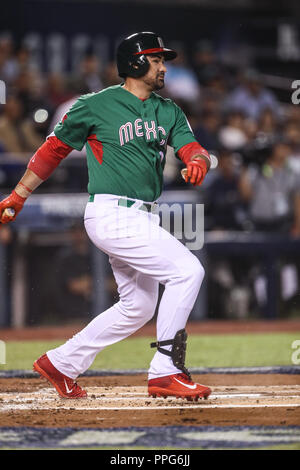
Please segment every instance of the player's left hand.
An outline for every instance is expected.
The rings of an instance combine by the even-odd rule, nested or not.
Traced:
[[[206,162],[203,159],[199,158],[195,158],[195,159],[187,163],[187,168],[186,166],[187,171],[185,173],[185,182],[189,182],[195,186],[197,186],[201,185],[204,179],[207,172],[208,171]]]

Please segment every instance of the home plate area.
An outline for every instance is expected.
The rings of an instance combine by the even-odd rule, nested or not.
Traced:
[[[61,399],[56,392],[47,382],[36,377],[20,377],[0,378],[0,448],[43,448],[104,447],[131,448],[135,447],[158,448],[216,448],[267,447],[275,445],[300,445],[300,393],[299,374],[210,374],[194,376],[195,381],[211,385],[212,393],[207,400],[202,399],[196,402],[173,398],[148,397],[145,374],[132,376],[81,377],[78,382],[88,391],[88,398],[77,400]]]
[[[189,401],[172,397],[165,398],[161,397],[153,398],[148,396],[146,388],[141,386],[121,387],[87,387],[88,398],[77,400],[61,399],[53,388],[47,387],[34,392],[8,393],[0,393],[1,412],[33,410],[50,410],[97,411],[112,410],[110,411],[127,410],[135,411],[140,410],[192,410],[247,408],[288,408],[296,409],[300,407],[300,386],[276,386],[270,387],[262,386],[253,388],[245,386],[234,387],[214,386],[213,393],[205,400],[201,399],[199,402]]]

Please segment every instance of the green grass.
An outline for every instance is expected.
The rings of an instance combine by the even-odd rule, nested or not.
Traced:
[[[186,363],[188,367],[235,367],[292,365],[291,356],[294,351],[291,347],[293,341],[300,338],[300,332],[288,333],[251,334],[235,335],[218,335],[190,336],[188,340],[187,358]],[[133,369],[138,368],[147,369],[154,352],[149,345],[153,338],[138,337],[128,339],[107,348],[98,355],[91,368],[98,369]],[[21,342],[7,342],[6,365],[0,365],[0,370],[21,369],[31,369],[34,360],[48,350],[54,348],[63,343],[55,341],[25,341]]]

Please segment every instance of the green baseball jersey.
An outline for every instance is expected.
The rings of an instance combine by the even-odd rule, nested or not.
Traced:
[[[120,85],[116,85],[95,93],[84,95],[77,100],[54,130],[55,134],[61,141],[80,151],[86,144],[87,160],[89,177],[88,190],[89,194],[113,194],[146,201],[155,201],[161,194],[163,182],[163,171],[165,164],[165,157],[167,144],[174,148],[175,153],[183,146],[196,140],[184,113],[172,100],[163,98],[155,93],[151,94],[147,100],[141,100]]]

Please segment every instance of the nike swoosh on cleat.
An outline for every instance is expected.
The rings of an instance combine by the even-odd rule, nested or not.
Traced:
[[[69,395],[72,391],[72,388],[71,390],[69,389],[65,379],[64,378],[64,382],[66,389],[66,391]]]
[[[198,384],[190,385],[186,384],[182,382],[176,378],[174,377],[175,380],[179,383],[187,388],[191,389],[193,389],[191,390],[196,389],[197,385]]]

